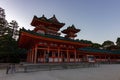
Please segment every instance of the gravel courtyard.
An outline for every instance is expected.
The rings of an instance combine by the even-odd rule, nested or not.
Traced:
[[[59,70],[43,71],[32,72],[24,73],[22,72],[11,74],[6,75],[5,72],[7,71],[3,70],[0,70],[0,80],[120,80],[120,64],[104,64],[102,65],[101,65],[98,67],[85,68],[73,69]]]

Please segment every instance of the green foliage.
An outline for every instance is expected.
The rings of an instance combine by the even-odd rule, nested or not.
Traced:
[[[79,41],[83,43],[92,44],[92,41],[86,40],[82,40],[84,39],[80,40]]]
[[[15,63],[19,63],[21,58],[22,58],[21,55],[24,55],[20,53],[25,53],[25,50],[18,48],[17,43],[18,42],[14,39],[13,39],[11,35],[7,34],[7,35],[0,36],[0,62],[6,62]]]
[[[110,46],[114,45],[114,42],[109,40],[105,41],[104,41],[102,45],[103,46]]]
[[[90,47],[95,48],[99,49],[101,46],[101,44],[96,43],[92,43],[92,46]]]
[[[117,39],[116,43],[119,48],[120,46],[120,38],[117,38]]]
[[[1,18],[0,19],[0,36],[4,35],[8,32],[7,27],[7,21],[5,19]]]
[[[23,56],[27,55],[25,53],[26,50],[25,50],[18,48],[17,43],[17,41],[15,39],[18,37],[19,31],[17,30],[19,26],[18,27],[18,23],[14,20],[12,20],[9,24],[5,18],[4,16],[4,18],[0,18],[0,62],[9,62],[16,63],[17,61],[17,64],[20,60],[21,57],[22,59],[21,54],[22,56],[25,55]],[[4,15],[5,15],[4,11],[3,14]]]

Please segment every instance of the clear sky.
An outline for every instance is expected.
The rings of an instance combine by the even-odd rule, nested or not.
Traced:
[[[33,28],[30,24],[34,15],[40,17],[44,14],[47,18],[49,18],[53,16],[53,14],[55,14],[58,20],[66,24],[61,30],[73,24],[76,26],[74,27],[81,29],[81,32],[78,33],[78,37],[76,37],[80,39],[91,40],[92,42],[101,43],[102,43],[107,40],[116,41],[117,37],[120,37],[120,0],[0,0],[0,7],[5,8],[6,18],[7,19],[9,23],[12,20],[16,20],[18,23],[20,27],[24,27],[27,29],[31,29]]]

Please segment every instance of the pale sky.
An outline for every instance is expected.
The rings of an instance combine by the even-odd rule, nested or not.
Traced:
[[[43,14],[48,18],[52,17],[55,13],[57,19],[61,22],[65,23],[65,26],[62,28],[60,29],[62,30],[73,24],[76,26],[74,27],[81,29],[81,32],[78,33],[78,37],[76,38],[81,39],[90,40],[93,42],[98,43],[102,43],[107,40],[110,40],[116,42],[117,37],[120,37],[120,0],[0,0],[0,7],[1,7],[5,9],[6,17],[9,23],[12,20],[16,20],[18,23],[20,27],[24,27],[27,29],[33,29],[33,28],[30,24],[34,15],[41,17]]]

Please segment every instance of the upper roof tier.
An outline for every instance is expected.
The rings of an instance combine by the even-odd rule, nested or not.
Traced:
[[[48,19],[50,22],[56,23],[60,23],[57,19],[55,15],[52,15],[54,16]]]
[[[52,26],[57,28],[61,28],[62,27],[66,24],[64,23],[60,23],[55,16],[56,15],[52,15],[54,16],[48,19],[43,15],[43,16],[39,18],[36,16],[34,16],[32,21],[31,24],[31,25],[36,27],[37,26],[41,25],[48,26]]]
[[[71,32],[73,33],[76,33],[80,31],[80,29],[76,29],[74,25],[67,27],[68,28],[64,30],[61,32],[67,34]]]

